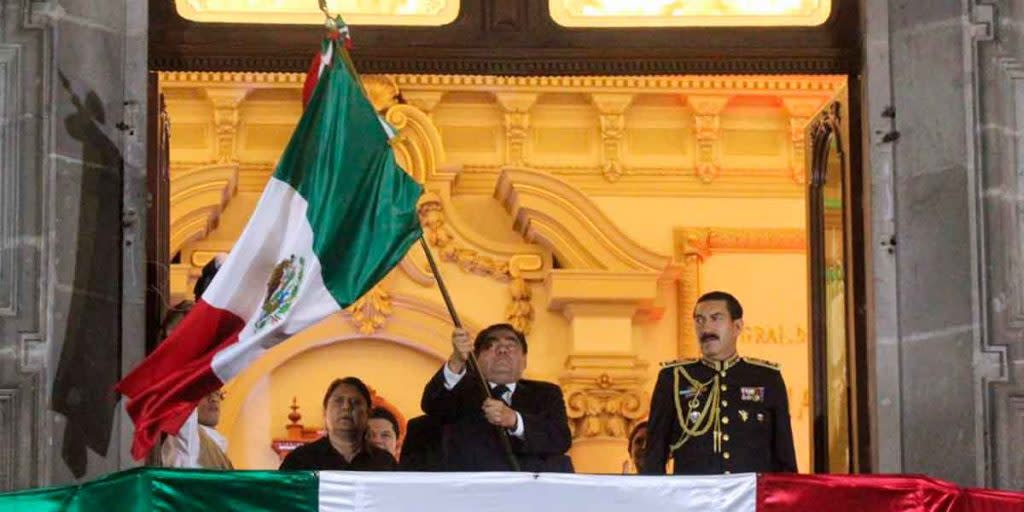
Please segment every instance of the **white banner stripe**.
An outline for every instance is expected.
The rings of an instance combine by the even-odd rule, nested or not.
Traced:
[[[228,258],[203,298],[213,306],[227,309],[247,320],[237,342],[214,355],[212,369],[222,383],[239,373],[266,350],[340,309],[323,282],[320,262],[312,247],[313,233],[306,216],[308,205],[307,200],[289,185],[275,178],[271,178],[246,230],[231,251]],[[301,263],[301,278],[295,282],[296,288],[290,292],[287,312],[278,310],[273,318],[263,318],[264,325],[256,326],[262,315],[262,304],[266,298],[268,281],[276,266],[289,258]]]
[[[662,476],[541,474],[523,473],[406,473],[320,472],[319,511],[324,512],[398,512],[403,511],[486,512],[536,512],[554,510],[597,512],[632,512],[640,510],[669,510],[673,512],[756,512],[756,474],[667,477]]]

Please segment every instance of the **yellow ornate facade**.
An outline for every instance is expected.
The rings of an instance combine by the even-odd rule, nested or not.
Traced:
[[[619,472],[626,457],[625,433],[645,416],[658,362],[696,354],[689,314],[699,293],[718,288],[733,291],[745,305],[747,327],[739,348],[743,354],[781,362],[788,385],[801,468],[809,464],[807,288],[803,125],[830,99],[845,94],[845,79],[827,76],[517,77],[396,75],[363,77],[374,103],[400,132],[394,148],[403,167],[426,187],[419,209],[427,241],[435,253],[463,320],[471,330],[506,320],[530,333],[528,376],[562,384],[575,439],[572,454],[578,471]],[[283,436],[294,397],[308,426],[318,423],[322,392],[332,378],[351,374],[364,378],[408,418],[419,414],[419,391],[449,352],[451,324],[425,259],[416,246],[397,269],[355,305],[277,347],[228,385],[221,429],[231,440],[231,459],[242,469],[277,466],[270,439]],[[171,252],[181,257],[172,269],[172,298],[185,299],[201,267],[217,252],[231,250],[300,114],[301,76],[275,73],[161,73],[160,81],[171,119]]]

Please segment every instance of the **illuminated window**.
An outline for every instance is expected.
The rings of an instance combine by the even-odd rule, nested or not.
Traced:
[[[821,24],[829,17],[832,0],[549,0],[550,12],[553,19],[561,25],[573,27],[673,27],[696,26],[812,26]]]
[[[183,18],[199,22],[302,24],[316,25],[324,23],[324,16],[315,0],[175,0],[176,9]],[[437,26],[453,22],[458,15],[460,0],[327,0],[328,9],[333,14],[340,14],[349,25],[406,25]]]

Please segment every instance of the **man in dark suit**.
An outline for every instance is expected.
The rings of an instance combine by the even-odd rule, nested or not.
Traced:
[[[527,343],[525,336],[509,324],[498,324],[483,329],[472,342],[466,330],[456,328],[453,333],[453,352],[449,359],[426,385],[421,404],[424,411],[446,425],[444,445],[447,459],[447,469],[457,471],[508,471],[512,468],[500,438],[502,430],[509,435],[512,450],[522,471],[539,472],[572,472],[571,461],[565,454],[572,445],[562,390],[554,384],[520,378],[526,367]],[[475,374],[469,372],[467,363],[471,351],[475,354],[480,370],[491,390],[491,396],[486,396]]]

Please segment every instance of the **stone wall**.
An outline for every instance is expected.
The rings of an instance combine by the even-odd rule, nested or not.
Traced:
[[[5,2],[0,13],[0,130],[0,439],[0,490],[88,479],[127,464],[124,430],[112,388],[124,366],[137,361],[141,352],[140,299],[145,283],[139,244],[134,241],[140,220],[121,213],[144,210],[144,179],[147,27],[145,1],[55,1],[23,0]]]
[[[1015,2],[936,2],[929,0],[864,0],[865,61],[864,152],[871,172],[865,172],[871,216],[868,241],[870,314],[875,471],[924,473],[963,484],[1023,488],[1024,470],[1018,454],[1024,431],[1021,327],[1024,323],[1024,288],[1021,273],[1021,177],[1016,159],[1020,141],[1018,85],[1020,48],[1015,23],[1021,13]]]

